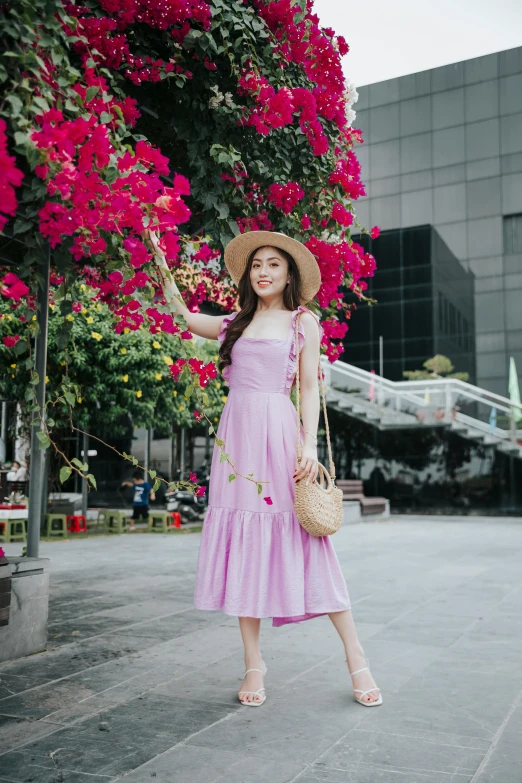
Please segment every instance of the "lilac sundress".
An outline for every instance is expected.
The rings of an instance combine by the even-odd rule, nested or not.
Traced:
[[[203,527],[197,567],[194,601],[196,609],[221,610],[228,615],[273,618],[272,626],[279,626],[350,608],[348,590],[330,536],[312,537],[300,526],[294,510],[294,472],[296,453],[296,410],[289,396],[294,381],[296,368],[295,319],[299,312],[311,312],[302,307],[292,313],[292,325],[286,339],[240,337],[232,348],[232,363],[222,373],[230,389],[218,428],[218,437],[225,441],[224,448],[243,474],[253,473],[256,479],[269,481],[259,496],[255,483],[239,477],[229,483],[230,465],[220,462],[220,449],[215,445],[212,459],[208,510]],[[222,343],[228,325],[237,312],[225,317],[218,339]],[[303,326],[299,322],[299,339],[302,347],[305,335]],[[266,504],[265,497],[272,498],[272,505]]]

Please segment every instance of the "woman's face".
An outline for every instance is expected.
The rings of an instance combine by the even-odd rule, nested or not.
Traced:
[[[264,299],[270,299],[282,295],[290,279],[288,263],[275,247],[262,247],[257,250],[253,259],[250,271],[250,281],[253,289],[258,296]]]

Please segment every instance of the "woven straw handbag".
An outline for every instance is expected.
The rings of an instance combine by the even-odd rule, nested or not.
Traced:
[[[294,506],[297,517],[301,525],[310,535],[319,537],[333,534],[341,527],[343,515],[343,491],[335,486],[335,467],[332,457],[330,437],[321,367],[319,362],[318,373],[326,431],[329,465],[329,472],[320,462],[318,466],[318,479],[307,486],[305,478],[295,484]],[[297,367],[296,378],[297,439],[297,460],[300,461],[302,455],[299,366],[300,351],[298,329],[299,316],[295,319],[296,363]]]

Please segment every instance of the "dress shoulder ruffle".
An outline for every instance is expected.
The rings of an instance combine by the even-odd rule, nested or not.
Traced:
[[[293,385],[296,373],[297,355],[297,349],[295,337],[295,319],[302,313],[310,313],[317,322],[319,330],[319,335],[321,340],[323,333],[323,329],[317,315],[307,308],[303,306],[299,306],[297,310],[292,313],[292,334],[290,351],[286,377],[286,389],[289,393]],[[301,318],[299,319],[298,328],[299,350],[302,350],[305,340],[305,330]]]
[[[238,315],[238,311],[236,311],[226,315],[223,319],[220,331],[216,339],[221,343],[225,340],[226,330],[230,322]]]

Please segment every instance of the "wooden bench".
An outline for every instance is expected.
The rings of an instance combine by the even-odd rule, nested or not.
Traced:
[[[337,479],[336,486],[343,491],[343,500],[348,500],[359,501],[362,515],[378,514],[386,512],[387,502],[385,498],[367,497],[364,495],[363,480],[347,480]]]

